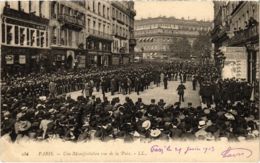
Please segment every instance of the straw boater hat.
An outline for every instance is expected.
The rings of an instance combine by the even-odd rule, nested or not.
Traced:
[[[19,121],[21,122],[17,122],[17,130],[20,131],[24,131],[28,130],[31,126],[31,123],[28,121]]]
[[[229,113],[225,113],[224,116],[229,120],[235,120],[235,118],[233,114]]]
[[[142,127],[147,130],[151,127],[151,121],[150,120],[146,120],[142,123]]]
[[[206,125],[206,122],[204,120],[200,120],[202,121],[199,121],[199,124],[198,128],[201,128]]]
[[[43,101],[46,101],[47,97],[45,96],[40,96],[39,99]]]
[[[155,138],[159,136],[160,136],[161,132],[159,129],[153,129],[155,130],[151,130],[150,135],[151,137]]]

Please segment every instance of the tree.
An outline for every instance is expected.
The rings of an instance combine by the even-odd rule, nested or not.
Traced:
[[[211,57],[207,55],[210,55],[211,47],[211,39],[209,33],[205,34],[204,33],[200,33],[198,37],[195,40],[193,44],[192,51],[192,55],[198,57],[196,58],[203,56],[204,56]]]
[[[174,40],[170,46],[170,49],[174,56],[181,58],[188,59],[190,58],[191,50],[191,46],[187,38],[185,37],[181,37],[183,38],[177,39],[178,38],[174,39]]]

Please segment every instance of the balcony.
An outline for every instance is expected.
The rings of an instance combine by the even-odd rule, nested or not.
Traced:
[[[239,31],[238,31],[234,33],[234,37],[233,37],[229,40],[229,44],[232,45],[237,45],[245,43],[248,41],[257,40],[259,39],[258,25],[254,25],[254,26],[249,27],[246,29]]]
[[[222,39],[227,39],[229,34],[230,28],[229,26],[223,26],[219,25],[215,27],[211,34],[212,38],[212,42],[214,43],[217,42]]]
[[[89,36],[91,36],[103,39],[110,40],[112,41],[113,39],[111,35],[97,30],[92,29],[88,29]]]
[[[63,25],[67,26],[74,29],[80,30],[85,27],[85,21],[80,19],[75,16],[65,15],[66,14],[61,14],[58,16],[58,20],[62,22],[63,23],[64,23]]]

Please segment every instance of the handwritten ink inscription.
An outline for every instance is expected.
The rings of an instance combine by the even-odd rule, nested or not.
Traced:
[[[164,153],[170,152],[174,152],[178,154],[188,155],[189,154],[200,153],[204,154],[216,152],[216,150],[214,146],[209,147],[191,146],[182,147],[178,146],[174,147],[175,146],[165,145],[167,146],[152,145],[150,148],[150,152],[153,153],[166,154]],[[225,149],[220,153],[221,158],[226,158],[243,157],[247,158],[251,157],[253,153],[252,150],[245,148],[233,148],[229,147]],[[218,153],[215,154],[219,154],[219,151]]]
[[[228,148],[224,150],[221,154],[222,157],[225,158],[229,158],[240,157],[242,156],[248,158],[252,156],[252,151],[250,149],[242,148],[234,148],[228,147]]]

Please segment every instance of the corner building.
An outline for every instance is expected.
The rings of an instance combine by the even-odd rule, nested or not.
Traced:
[[[7,73],[10,75],[18,73],[24,73],[37,72],[41,70],[41,68],[49,68],[48,59],[50,55],[49,36],[49,13],[45,11],[48,10],[48,1],[4,1],[0,3],[1,18],[0,20],[1,28],[0,32],[1,62],[1,73]]]
[[[194,20],[179,19],[172,17],[166,18],[168,17],[158,17],[156,18],[150,18],[138,20],[135,21],[135,37],[137,41],[136,52],[141,53],[144,59],[158,59],[169,58],[176,59],[180,58],[175,53],[180,49],[174,48],[170,48],[175,46],[173,42],[180,39],[185,38],[188,40],[190,45],[192,46],[195,39],[199,36],[200,32],[206,33],[210,31],[211,27],[211,22],[207,21],[200,21],[193,19]]]

